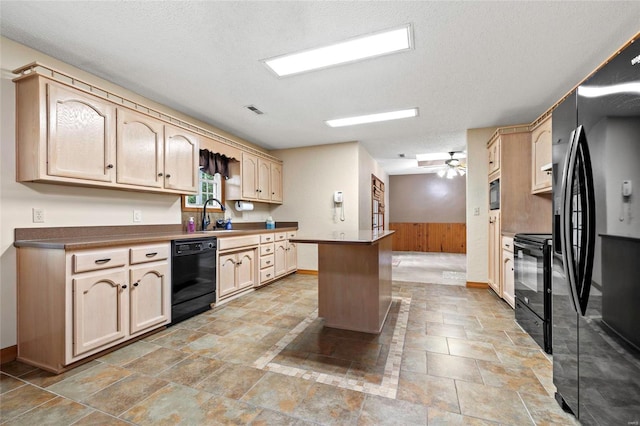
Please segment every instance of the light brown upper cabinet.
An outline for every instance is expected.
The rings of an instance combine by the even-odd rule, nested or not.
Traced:
[[[532,129],[532,193],[552,192],[552,179],[550,166],[552,162],[552,137],[551,133],[552,125],[552,118],[550,114],[549,116]]]
[[[234,162],[230,163],[230,168],[231,178],[226,181],[226,200],[244,200],[271,203],[282,203],[283,199],[282,164],[259,156],[248,152],[242,152],[242,158],[241,162]]]
[[[77,181],[98,184],[110,184],[115,179],[115,108],[110,103],[88,94],[81,93],[55,82],[32,78],[23,81],[16,87],[17,93],[17,176],[19,181],[37,181],[46,180],[62,182]]]
[[[145,186],[159,188],[163,187],[164,150],[163,145],[163,123],[142,114],[123,108],[117,108],[117,183]]]
[[[257,176],[258,200],[265,201],[271,201],[271,162],[258,157],[258,171]]]
[[[272,162],[270,167],[271,185],[271,201],[277,203],[282,203],[283,199],[283,184],[282,165],[278,163]]]
[[[196,192],[199,155],[199,140],[197,135],[159,119],[127,108],[78,88],[51,79],[39,74],[33,73],[16,79],[16,131],[17,181],[24,182],[32,181],[133,190],[183,194]]]
[[[488,172],[490,181],[494,179],[500,170],[500,160],[501,154],[500,150],[501,146],[501,142],[500,138],[496,137],[489,143],[487,153],[488,151]]]
[[[175,190],[179,192],[195,192],[197,188],[198,178],[198,169],[197,165],[199,161],[199,145],[197,135],[175,126],[171,125],[165,124],[164,153],[164,184],[165,188]]]

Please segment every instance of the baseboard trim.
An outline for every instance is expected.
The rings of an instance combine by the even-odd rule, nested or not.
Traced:
[[[298,274],[309,275],[318,275],[318,271],[316,270],[310,270],[302,269],[298,269],[297,272]]]
[[[466,283],[466,287],[468,288],[483,289],[488,289],[489,287],[488,283],[480,282],[471,282],[467,281]]]
[[[13,345],[2,349],[0,349],[0,364],[4,364],[13,361],[17,358],[17,345]]]

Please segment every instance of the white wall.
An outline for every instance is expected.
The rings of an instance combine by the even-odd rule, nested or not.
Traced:
[[[299,221],[299,235],[323,232],[354,230],[359,229],[359,205],[358,156],[359,150],[357,141],[348,143],[325,145],[272,151],[273,155],[283,160],[284,204],[273,209],[274,218],[283,221]],[[298,244],[298,269],[317,270],[317,246],[312,244]],[[333,195],[336,190],[344,191],[345,222],[340,220],[340,211],[334,207]]]
[[[123,95],[146,105],[160,109],[170,114],[251,146],[247,142],[151,101],[41,53],[5,38],[0,37],[0,66],[1,70],[0,101],[1,108],[0,115],[1,132],[0,149],[0,348],[16,345],[16,250],[13,246],[15,228],[42,227],[133,225],[133,209],[142,210],[143,224],[179,224],[181,220],[181,205],[179,196],[44,184],[15,182],[15,90],[11,70],[32,62],[38,61],[71,74],[88,82]],[[260,206],[256,211],[234,216],[245,221],[265,220],[271,208]],[[31,220],[33,207],[45,209],[45,223],[35,225]]]
[[[385,186],[385,229],[389,230],[389,219],[390,215],[389,204],[389,176],[373,158],[360,143],[358,147],[359,173],[359,192],[360,196],[359,203],[359,229],[371,229],[372,223],[372,208],[371,185],[371,174],[375,175],[378,179],[382,180]]]
[[[467,134],[467,167],[466,212],[467,234],[467,282],[488,283],[488,172],[486,144],[497,128],[483,128],[481,129],[468,129]],[[474,215],[474,209],[479,209],[479,216]]]

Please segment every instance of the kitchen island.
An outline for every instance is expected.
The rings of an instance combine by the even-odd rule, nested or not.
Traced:
[[[373,232],[368,230],[326,233],[300,234],[290,242],[318,244],[318,316],[324,318],[326,326],[336,328],[369,333],[380,333],[391,305],[392,291],[392,231]]]

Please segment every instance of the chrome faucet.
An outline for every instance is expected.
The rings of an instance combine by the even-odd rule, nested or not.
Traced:
[[[206,209],[209,202],[213,201],[217,202],[220,206],[223,213],[226,209],[224,206],[218,199],[214,198],[210,198],[205,201],[205,202],[203,206],[202,227],[202,231],[205,231],[209,224],[210,224],[210,220],[208,216],[207,217]]]

